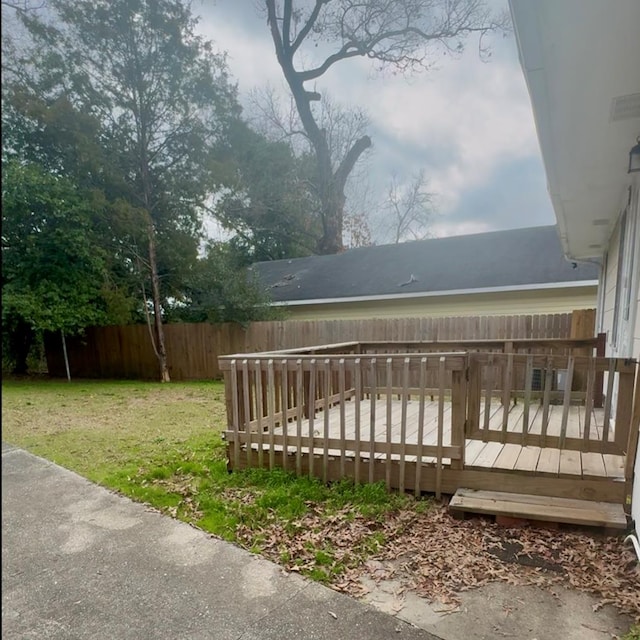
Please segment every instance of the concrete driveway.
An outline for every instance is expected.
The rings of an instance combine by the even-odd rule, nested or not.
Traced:
[[[310,639],[433,639],[434,635],[295,574],[285,575],[277,565],[106,490],[65,469],[6,444],[2,445],[2,639],[103,640],[236,640],[301,638]]]

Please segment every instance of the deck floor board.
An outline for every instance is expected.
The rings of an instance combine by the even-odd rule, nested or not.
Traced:
[[[568,477],[601,478],[624,478],[624,456],[535,446],[495,442],[484,442],[480,439],[467,439],[465,443],[465,468],[517,472]],[[373,401],[368,397],[360,401],[360,456],[365,459],[370,458],[371,408],[375,404],[374,438],[376,443],[387,442],[387,399],[383,396]],[[355,417],[357,400],[347,400],[342,413],[339,405],[329,407],[328,438],[352,440],[357,438]],[[433,446],[437,445],[438,402],[426,399],[424,412],[423,445]],[[407,405],[406,444],[416,445],[418,441],[419,402],[411,400]],[[584,407],[570,407],[565,437],[582,438],[584,421]],[[309,419],[302,420],[302,436],[325,437],[324,407],[316,412],[311,431]],[[507,433],[523,433],[523,403],[509,405]],[[391,403],[391,426],[392,442],[401,443],[401,401],[394,398]],[[562,421],[562,406],[551,404],[547,436],[560,436]],[[496,399],[490,406],[490,430],[501,432],[505,408]],[[529,424],[528,433],[541,434],[542,407],[539,403],[531,403],[529,411]],[[602,432],[603,409],[593,409],[589,440],[595,441]],[[444,409],[443,446],[451,446],[451,403],[446,403]],[[295,453],[296,421],[288,425],[288,452]],[[435,464],[436,457],[423,455],[422,464]],[[405,462],[417,462],[417,456],[413,454],[404,456]],[[328,454],[333,457],[341,457],[341,451],[331,448]],[[387,452],[375,452],[375,459],[387,459]],[[313,455],[324,455],[324,448],[316,446]],[[263,448],[269,448],[268,435],[263,435]],[[484,424],[484,405],[480,410],[480,426]],[[347,456],[353,457],[354,452],[352,447],[345,452]],[[392,453],[391,458],[399,461],[400,453]],[[275,434],[282,435],[282,427],[276,427]],[[251,447],[257,449],[258,445],[254,436]],[[302,447],[303,454],[308,455],[309,447]],[[443,464],[450,464],[450,458],[443,458]],[[282,451],[282,445],[276,445],[276,450]],[[608,439],[613,440],[612,429]]]

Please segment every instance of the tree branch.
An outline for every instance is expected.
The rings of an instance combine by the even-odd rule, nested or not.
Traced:
[[[351,147],[344,157],[335,173],[334,180],[339,189],[343,191],[347,179],[357,161],[364,151],[371,146],[372,142],[369,136],[365,135],[357,140]]]
[[[307,21],[302,28],[291,45],[290,48],[292,55],[296,52],[299,47],[313,27],[317,19],[323,5],[327,3],[330,0],[316,0],[314,7]]]

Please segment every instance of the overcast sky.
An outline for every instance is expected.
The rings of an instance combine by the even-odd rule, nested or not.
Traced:
[[[346,105],[363,107],[368,113],[373,146],[365,165],[372,202],[379,201],[381,188],[395,172],[399,181],[406,180],[419,169],[424,169],[437,204],[438,214],[431,228],[432,235],[443,236],[556,223],[548,196],[529,98],[518,58],[514,35],[492,38],[492,55],[489,63],[479,60],[477,46],[470,42],[465,54],[459,59],[438,58],[437,68],[410,78],[375,74],[368,61],[356,58],[338,63],[316,83],[316,90],[328,92],[333,100]],[[268,84],[286,92],[266,22],[258,9],[256,0],[196,0],[192,6],[194,13],[201,15],[200,31],[228,53],[229,68],[239,88],[241,102],[248,107],[250,91]],[[491,0],[499,8],[507,9],[507,0]]]

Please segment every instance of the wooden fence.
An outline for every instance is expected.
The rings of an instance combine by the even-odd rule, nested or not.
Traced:
[[[392,341],[438,341],[514,339],[578,338],[594,336],[595,310],[577,310],[570,314],[555,314],[465,317],[303,321],[293,320],[252,323],[247,329],[235,324],[171,324],[164,326],[170,374],[173,380],[210,379],[222,377],[217,357],[235,353],[252,353],[350,341],[367,342]],[[88,328],[82,337],[66,338],[71,377],[93,378],[158,379],[158,366],[146,324]],[[50,334],[44,337],[49,375],[56,377],[66,376],[60,335]]]

